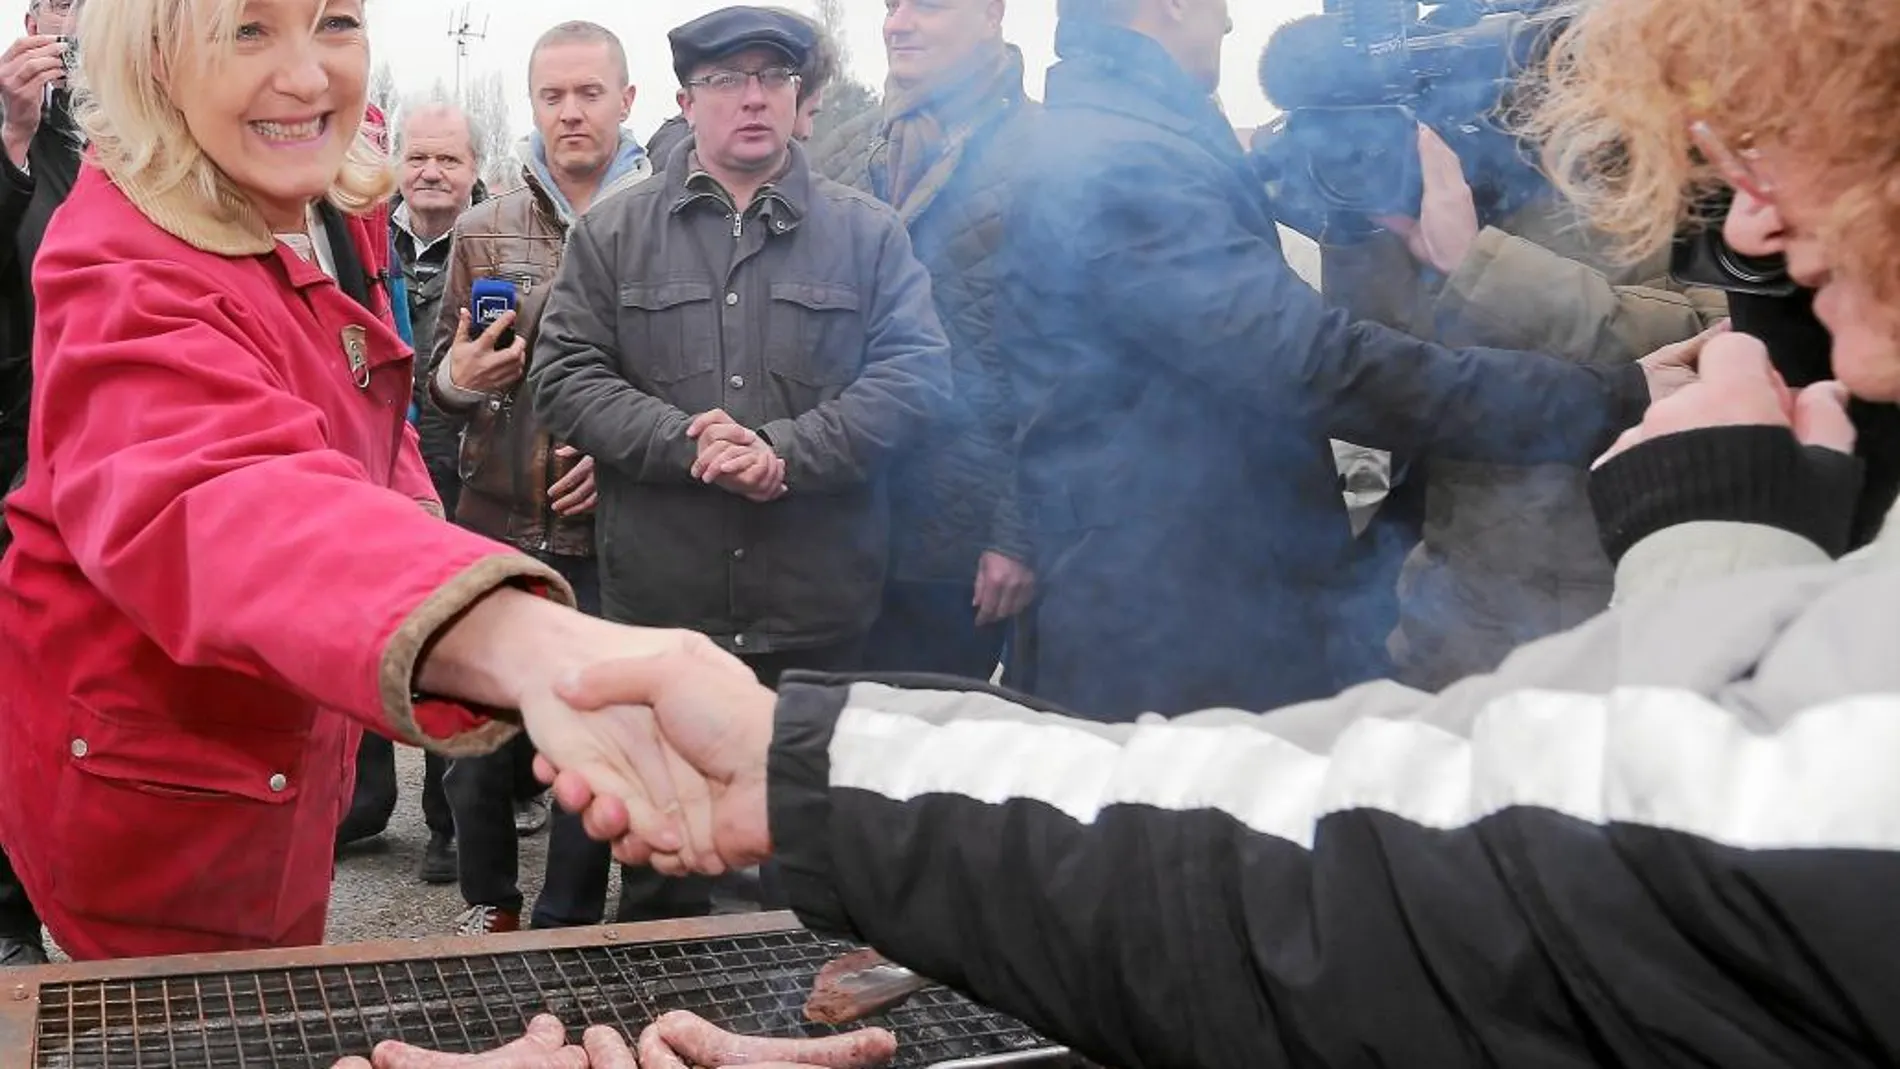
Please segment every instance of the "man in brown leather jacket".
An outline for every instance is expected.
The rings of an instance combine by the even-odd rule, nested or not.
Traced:
[[[599,612],[599,582],[595,562],[593,461],[550,436],[534,417],[523,373],[539,337],[541,313],[561,260],[567,229],[588,206],[651,175],[651,167],[639,144],[621,129],[634,97],[624,51],[614,34],[589,22],[559,24],[540,38],[529,61],[536,130],[519,148],[524,185],[478,204],[458,219],[436,331],[430,389],[435,404],[463,427],[458,467],[462,485],[454,519],[461,525],[519,548],[553,567],[570,581],[583,611]],[[472,932],[513,930],[520,923],[517,841],[511,803],[525,754],[525,738],[491,756],[455,762],[444,779],[459,839],[461,891],[469,907],[460,927]],[[537,928],[600,921],[609,862],[568,815],[556,815],[551,833],[547,886],[535,907]],[[506,281],[516,288],[517,312],[470,338],[469,303],[473,283],[484,278]],[[508,347],[494,344],[511,327],[516,337]]]

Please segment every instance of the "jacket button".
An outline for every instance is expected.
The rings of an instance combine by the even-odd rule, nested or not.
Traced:
[[[775,229],[780,232],[785,231],[787,226],[786,222],[782,220],[777,220],[775,223]]]
[[[729,306],[734,306],[738,304],[740,299],[736,292],[728,292],[725,299],[725,303]]]
[[[88,752],[88,743],[82,738],[76,738],[71,741],[70,750],[73,757],[78,758],[84,758]]]
[[[498,412],[502,406],[502,400],[498,397],[491,397],[488,403],[488,407],[491,412]]]
[[[743,561],[746,556],[746,550],[742,547],[733,549],[731,556],[734,561]]]
[[[285,775],[278,773],[271,776],[268,782],[269,789],[274,793],[280,793],[286,789],[288,781]]]
[[[744,388],[745,380],[742,375],[734,374],[729,379],[729,386],[735,390]]]
[[[735,636],[734,643],[735,647],[740,648],[744,648],[747,644],[746,637],[742,634]]]

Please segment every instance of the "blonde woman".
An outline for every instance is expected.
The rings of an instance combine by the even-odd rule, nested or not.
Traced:
[[[1111,729],[1044,713],[973,685],[906,689],[805,678],[766,693],[742,670],[651,659],[593,670],[566,695],[575,703],[654,702],[666,741],[706,778],[726,864],[776,857],[806,923],[847,931],[1106,1064],[1190,1066],[1873,1066],[1900,1060],[1900,656],[1900,523],[1854,558],[1829,559],[1856,498],[1853,480],[1834,477],[1852,438],[1834,385],[1792,394],[1776,380],[1761,344],[1736,334],[1708,343],[1700,382],[1655,405],[1594,478],[1634,544],[1624,560],[1676,561],[1675,579],[1434,696],[1381,684],[1263,716],[1227,711]],[[1835,372],[1856,397],[1900,402],[1900,5],[1888,0],[1593,0],[1564,46],[1543,123],[1555,173],[1634,251],[1665,242],[1703,192],[1722,182],[1739,194],[1729,239],[1746,253],[1783,253],[1832,334]],[[619,803],[568,777],[555,790],[629,862],[655,853],[618,818]]]
[[[16,541],[0,565],[0,841],[59,945],[78,959],[319,943],[323,934],[334,828],[348,800],[357,733],[369,729],[453,755],[489,750],[517,730],[499,710],[518,710],[545,757],[631,790],[617,740],[640,729],[634,713],[580,717],[550,695],[555,678],[601,657],[666,643],[571,612],[563,581],[533,560],[443,523],[406,421],[411,356],[394,332],[378,275],[386,255],[364,224],[392,183],[384,158],[363,129],[369,61],[362,0],[90,0],[79,25],[87,56],[80,120],[90,141],[90,163],[46,240],[35,271],[39,316],[27,477],[7,508]]]

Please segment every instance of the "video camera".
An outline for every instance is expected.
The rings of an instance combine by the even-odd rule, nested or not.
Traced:
[[[1495,118],[1510,105],[1519,72],[1541,61],[1577,10],[1575,0],[1448,0],[1423,13],[1419,0],[1325,0],[1322,14],[1297,20],[1277,30],[1261,54],[1259,73],[1261,88],[1284,115],[1255,135],[1251,156],[1257,172],[1270,187],[1282,223],[1316,239],[1331,219],[1419,214],[1422,188],[1417,142],[1419,123],[1434,128],[1460,156],[1483,221],[1496,221],[1533,197],[1546,186],[1528,154]]]

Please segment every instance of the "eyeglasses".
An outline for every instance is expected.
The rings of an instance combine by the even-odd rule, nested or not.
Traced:
[[[1706,159],[1732,187],[1763,203],[1770,202],[1776,190],[1775,184],[1762,165],[1761,154],[1754,144],[1752,136],[1745,135],[1735,148],[1727,144],[1705,120],[1695,120],[1690,123],[1688,129],[1691,139]]]
[[[704,88],[711,93],[722,96],[735,96],[743,92],[750,80],[756,78],[762,90],[769,93],[783,90],[798,80],[800,75],[794,70],[783,67],[768,67],[756,71],[718,70],[699,78],[690,79],[686,82],[687,86]]]
[[[77,4],[78,0],[33,0],[30,8],[37,12],[43,12],[58,16],[70,16]]]

